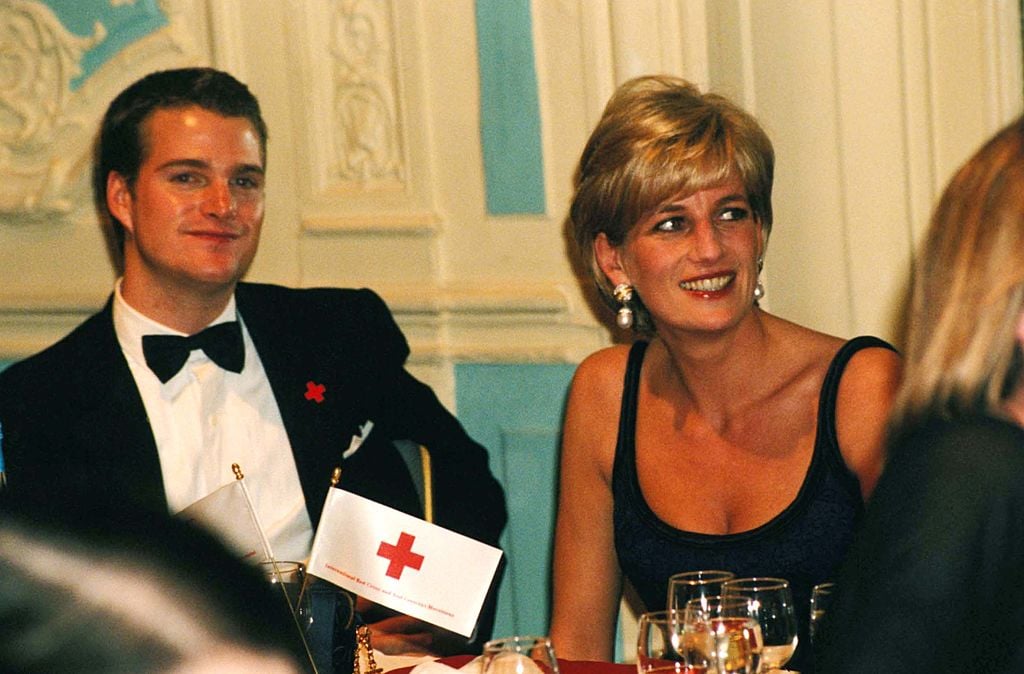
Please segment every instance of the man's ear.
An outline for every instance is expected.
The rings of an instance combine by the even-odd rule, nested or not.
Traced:
[[[600,232],[594,240],[594,254],[597,265],[613,286],[625,283],[630,283],[629,276],[623,267],[620,248],[612,244],[604,232]]]
[[[132,205],[133,197],[127,181],[123,176],[115,171],[111,171],[108,175],[106,189],[106,203],[110,212],[124,227],[128,232],[133,232]]]

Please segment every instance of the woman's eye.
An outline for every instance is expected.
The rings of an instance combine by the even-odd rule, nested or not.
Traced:
[[[655,230],[663,232],[677,231],[683,228],[684,224],[685,224],[683,220],[679,218],[671,218],[660,222],[655,226]]]
[[[720,220],[727,221],[735,221],[744,220],[749,217],[749,212],[747,209],[738,207],[725,208],[719,217]]]

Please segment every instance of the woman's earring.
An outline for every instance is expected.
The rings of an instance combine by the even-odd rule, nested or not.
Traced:
[[[628,329],[632,327],[634,320],[634,315],[632,309],[627,305],[633,299],[633,287],[626,283],[619,283],[613,290],[613,296],[621,305],[616,316],[616,322],[619,327],[623,329]]]
[[[753,297],[755,302],[760,301],[765,295],[765,288],[759,277],[763,267],[763,257],[759,256],[757,260],[758,278],[754,291]]]

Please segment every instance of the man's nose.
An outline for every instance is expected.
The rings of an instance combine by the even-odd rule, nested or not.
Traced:
[[[215,181],[208,189],[206,197],[206,210],[208,214],[220,218],[227,218],[234,217],[237,213],[237,201],[229,185],[225,182]]]

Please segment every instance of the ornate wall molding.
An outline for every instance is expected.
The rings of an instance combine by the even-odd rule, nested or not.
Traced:
[[[1,0],[0,5],[0,51],[3,55],[0,83],[0,184],[0,218],[8,225],[38,224],[67,216],[73,210],[75,178],[81,167],[81,158],[67,152],[67,141],[89,135],[83,119],[72,116],[70,82],[81,73],[80,63],[83,53],[106,38],[105,28],[97,23],[91,36],[80,37],[68,32],[47,6],[25,0]]]
[[[308,164],[298,168],[303,221],[309,221],[309,228],[322,230],[332,222],[343,223],[354,215],[393,213],[400,222],[411,219],[403,213],[431,213],[434,209],[429,190],[429,157],[421,76],[422,68],[419,35],[422,29],[414,3],[385,0],[345,0],[338,2],[311,0],[289,15],[287,40],[296,53],[299,78],[293,78],[292,98],[300,145]]]

